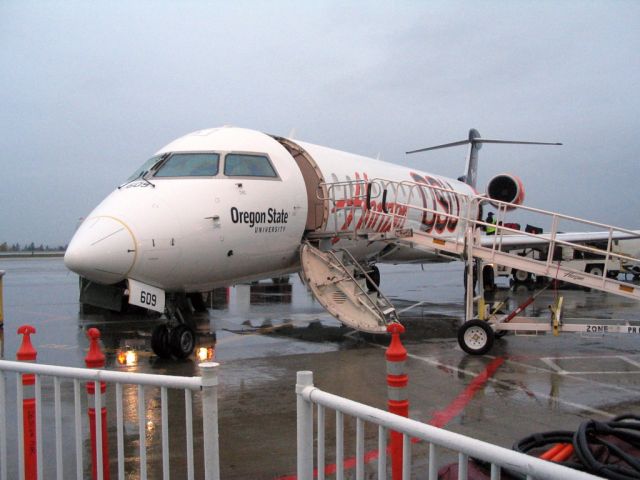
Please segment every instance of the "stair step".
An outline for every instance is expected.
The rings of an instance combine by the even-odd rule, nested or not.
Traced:
[[[307,285],[313,293],[315,297],[334,317],[353,328],[373,333],[386,333],[386,324],[398,320],[395,310],[390,303],[379,291],[369,292],[364,267],[346,252],[324,252],[306,243],[301,252],[301,256],[304,274],[307,279]]]

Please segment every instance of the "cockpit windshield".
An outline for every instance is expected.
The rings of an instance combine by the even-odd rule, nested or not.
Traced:
[[[140,167],[127,179],[125,183],[131,182],[143,176],[155,166],[159,162],[162,160],[163,156],[155,156],[147,160],[147,161]]]
[[[264,155],[246,154],[242,154],[228,153],[225,158],[224,175],[229,176],[266,177],[278,177],[268,158]]]
[[[154,177],[182,177],[205,176],[214,176],[218,174],[219,159],[220,155],[216,153],[175,153],[170,156],[158,169],[155,173]]]
[[[210,152],[181,152],[177,153],[167,153],[152,157],[133,173],[120,188],[139,179],[151,185],[150,178],[202,177],[211,177],[218,176],[220,172],[221,154]],[[227,153],[224,157],[224,168],[223,172],[226,177],[250,177],[279,178],[267,155],[236,153]]]

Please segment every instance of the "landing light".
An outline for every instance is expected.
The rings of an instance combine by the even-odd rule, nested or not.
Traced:
[[[123,350],[118,352],[117,356],[117,360],[118,364],[128,366],[135,366],[138,362],[138,354],[135,350],[131,349]]]
[[[205,361],[214,359],[215,355],[215,351],[214,347],[199,347],[196,351],[196,357],[201,361]]]

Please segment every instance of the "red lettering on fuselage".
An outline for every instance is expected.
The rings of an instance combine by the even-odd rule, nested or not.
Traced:
[[[448,182],[428,176],[423,176],[413,172],[412,171],[411,176],[415,182],[427,185],[427,188],[420,188],[419,192],[423,203],[423,208],[430,210],[424,211],[422,217],[422,229],[428,233],[430,233],[435,230],[435,233],[442,233],[446,230],[454,232],[458,224],[460,212],[460,204],[456,194],[446,190],[452,190],[452,186]]]
[[[408,207],[395,202],[388,202],[384,205],[380,202],[371,199],[367,207],[367,202],[363,198],[366,194],[366,185],[368,181],[368,175],[363,172],[361,177],[356,171],[354,186],[348,189],[353,192],[351,198],[335,200],[332,213],[337,214],[340,210],[344,211],[345,217],[343,223],[339,228],[340,231],[346,231],[352,227],[355,216],[359,214],[359,217],[355,226],[355,230],[362,229],[377,232],[385,232],[389,231],[393,228],[402,228],[405,223],[408,210]],[[337,243],[339,239],[334,237],[333,244]]]
[[[342,225],[338,227],[338,231],[346,231],[350,229],[377,232],[387,232],[397,228],[403,228],[406,222],[409,206],[400,202],[408,202],[412,200],[403,198],[406,194],[396,190],[392,201],[386,201],[387,190],[382,199],[366,201],[366,192],[369,176],[365,173],[360,174],[356,171],[354,184],[347,186],[350,197],[336,200],[331,213],[336,214],[341,211],[345,212]],[[422,204],[421,229],[428,233],[437,233],[454,232],[458,226],[461,207],[458,197],[453,191],[453,187],[447,181],[432,177],[411,172],[410,174],[414,182],[425,185],[417,187]],[[334,245],[340,240],[336,236],[333,240]],[[354,227],[354,219],[358,218]]]

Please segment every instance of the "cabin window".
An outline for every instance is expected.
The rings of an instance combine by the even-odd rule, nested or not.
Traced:
[[[265,177],[276,178],[277,175],[268,157],[261,155],[237,154],[227,154],[225,158],[224,174],[227,176],[260,177]]]
[[[211,176],[217,175],[219,166],[219,154],[213,153],[174,153],[162,164],[155,174],[155,177],[188,177]]]

